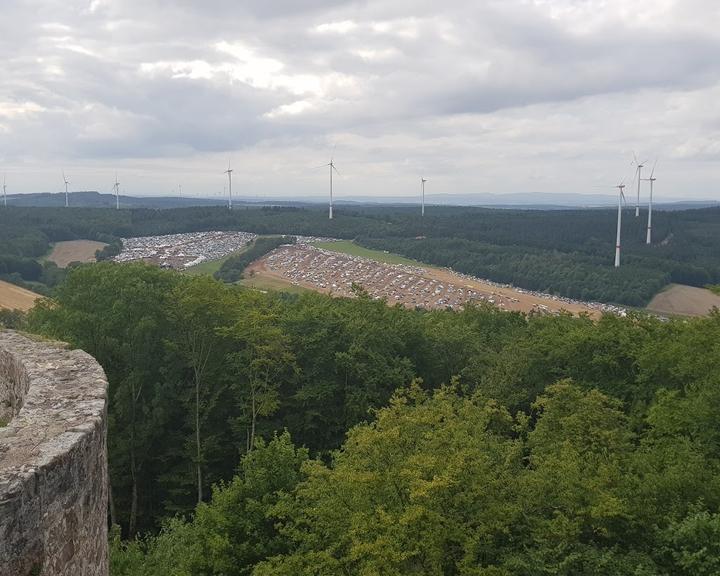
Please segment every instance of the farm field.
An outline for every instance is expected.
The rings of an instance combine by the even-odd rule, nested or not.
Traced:
[[[351,241],[341,240],[343,241],[323,242],[315,242],[311,244],[318,248],[329,251],[342,253],[352,256],[356,256],[366,258],[388,264],[399,264],[411,266],[418,266],[429,267],[428,265],[399,255],[379,250],[373,250],[358,245]]]
[[[669,315],[694,316],[703,316],[708,314],[714,306],[720,308],[720,296],[707,289],[677,284],[672,284],[668,288],[656,295],[648,305],[647,309],[652,312]]]
[[[42,296],[10,283],[0,280],[0,308],[11,309],[16,309],[26,311],[32,308],[36,300]]]
[[[58,242],[53,245],[51,252],[45,259],[45,260],[54,262],[58,267],[63,268],[67,267],[72,262],[95,262],[95,252],[104,248],[106,243],[88,240],[73,240]]]

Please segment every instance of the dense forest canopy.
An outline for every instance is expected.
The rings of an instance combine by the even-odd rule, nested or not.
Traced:
[[[0,276],[19,282],[28,281],[54,286],[62,279],[39,266],[35,259],[48,251],[50,242],[83,238],[111,243],[104,257],[112,256],[118,249],[117,238],[124,237],[213,230],[241,230],[263,234],[297,234],[354,239],[367,247],[380,248],[484,278],[580,299],[642,305],[670,281],[698,286],[720,283],[720,208],[657,212],[653,220],[655,244],[645,245],[645,214],[637,219],[629,213],[624,220],[622,265],[619,271],[613,268],[615,212],[611,210],[520,211],[461,207],[430,207],[424,219],[414,209],[394,207],[363,207],[341,208],[333,220],[328,220],[325,211],[319,208],[275,207],[245,207],[232,211],[219,207],[199,207],[164,210],[140,209],[135,210],[32,208],[9,207],[0,211]]]
[[[120,526],[113,544],[113,576],[357,574],[520,575],[550,574],[717,575],[720,553],[720,313],[703,319],[662,321],[646,315],[619,317],[526,316],[483,306],[457,311],[409,310],[370,300],[359,288],[355,299],[257,292],[204,277],[192,277],[142,264],[101,263],[73,268],[52,299],[31,313],[29,328],[87,350],[101,362],[109,379],[109,457],[113,523]]]

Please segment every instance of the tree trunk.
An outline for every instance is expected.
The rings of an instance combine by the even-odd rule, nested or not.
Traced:
[[[195,409],[196,446],[196,457],[197,479],[197,499],[198,503],[202,502],[202,481],[201,458],[200,422],[200,408],[199,404],[200,398],[199,383],[199,379],[196,373],[195,384],[195,394],[196,398]]]

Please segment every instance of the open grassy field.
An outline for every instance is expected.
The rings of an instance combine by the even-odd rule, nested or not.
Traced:
[[[0,280],[0,308],[15,309],[26,311],[33,307],[35,300],[41,297],[40,295],[10,283]]]
[[[249,249],[252,244],[249,245],[226,256],[219,259],[206,261],[191,267],[184,270],[184,273],[195,276],[200,275],[212,275],[219,270],[225,261],[226,261],[231,257],[243,253]]]
[[[62,241],[54,244],[50,253],[45,259],[54,262],[58,267],[63,268],[67,267],[72,262],[95,262],[95,252],[106,246],[106,244],[101,242],[86,240],[73,240],[71,241]]]
[[[399,255],[377,250],[368,249],[358,245],[351,241],[339,241],[335,242],[317,242],[312,245],[322,249],[370,259],[380,262],[390,264],[402,264],[412,266],[421,266],[427,268],[431,268],[428,265]]]
[[[668,288],[657,294],[648,305],[647,309],[658,314],[689,316],[700,316],[707,315],[714,306],[720,308],[720,296],[707,289],[677,284],[671,284]]]
[[[290,282],[276,276],[261,272],[256,271],[253,275],[242,279],[238,284],[259,290],[271,290],[292,293],[300,293],[309,291],[309,289],[301,286],[295,285]]]

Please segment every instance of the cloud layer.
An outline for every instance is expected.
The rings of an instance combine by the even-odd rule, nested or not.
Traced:
[[[428,190],[446,193],[551,191],[594,194],[627,175],[632,152],[659,159],[657,192],[673,198],[720,198],[716,185],[720,153],[720,5],[711,0],[467,0],[432,1],[232,0],[9,0],[4,3],[0,32],[0,170],[7,171],[9,190],[24,192],[60,189],[60,170],[65,168],[75,189],[110,189],[113,172],[120,171],[127,194],[167,194],[181,184],[188,194],[210,195],[222,192],[224,167],[231,158],[243,193],[255,196],[324,195],[325,174],[312,168],[326,161],[334,148],[340,174],[337,194],[415,195],[420,174],[430,178]]]

